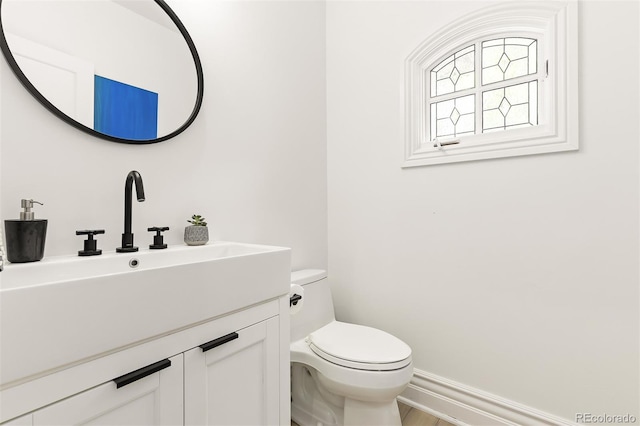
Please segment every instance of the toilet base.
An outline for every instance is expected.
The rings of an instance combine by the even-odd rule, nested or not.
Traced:
[[[315,380],[312,376],[312,370],[299,363],[291,363],[291,419],[301,426],[339,426],[343,425],[344,398],[337,399],[332,397],[326,398],[322,396],[323,391],[316,386]]]
[[[337,418],[333,417],[323,418],[324,417],[319,417],[315,414],[306,410],[302,407],[292,404],[291,409],[291,420],[300,426],[343,426],[344,424],[342,421],[338,422]]]
[[[389,403],[366,403],[355,400],[345,399],[345,408],[335,407],[330,412],[327,407],[321,408],[316,405],[315,410],[311,407],[305,408],[296,404],[292,403],[291,410],[291,417],[294,422],[301,426],[315,426],[319,425],[326,426],[401,426],[401,420],[396,399]],[[319,411],[324,413],[319,416]]]
[[[317,371],[299,363],[291,363],[292,392],[291,413],[292,420],[301,426],[402,426],[396,398],[386,401],[362,401],[336,395],[329,392],[318,382]]]

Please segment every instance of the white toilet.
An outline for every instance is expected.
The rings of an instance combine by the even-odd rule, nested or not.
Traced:
[[[411,348],[399,339],[378,329],[336,321],[331,294],[325,270],[303,270],[291,273],[292,284],[303,286],[302,308],[291,317],[291,415],[293,420],[301,426],[365,425],[370,426],[400,426],[401,422],[396,398],[407,386],[413,374]]]

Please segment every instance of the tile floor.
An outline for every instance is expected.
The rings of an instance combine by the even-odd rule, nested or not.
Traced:
[[[453,424],[429,414],[399,402],[400,415],[402,422],[402,426],[455,426]],[[296,422],[291,421],[291,426],[298,426]]]

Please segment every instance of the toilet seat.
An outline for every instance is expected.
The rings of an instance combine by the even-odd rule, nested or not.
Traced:
[[[411,363],[411,348],[395,336],[374,328],[353,324],[334,321],[311,333],[305,340],[313,352],[320,357],[328,361],[341,366],[362,370],[377,371],[387,371],[400,369]]]

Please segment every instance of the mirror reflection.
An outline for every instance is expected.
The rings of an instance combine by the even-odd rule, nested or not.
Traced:
[[[20,71],[29,82],[25,85],[42,103],[56,113],[60,112],[73,121],[73,125],[91,133],[121,142],[156,142],[176,135],[189,125],[199,110],[202,94],[202,72],[197,54],[184,27],[169,16],[174,13],[160,0],[0,0],[2,28],[9,51]]]

